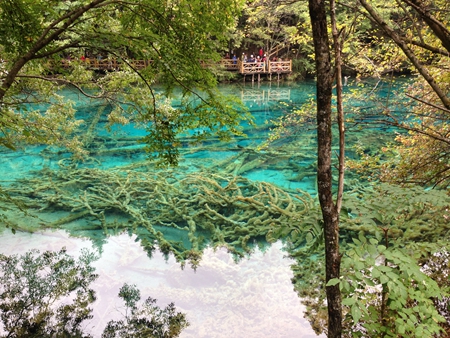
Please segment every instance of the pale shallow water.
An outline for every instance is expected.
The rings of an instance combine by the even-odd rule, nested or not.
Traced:
[[[296,294],[290,281],[292,274],[290,266],[294,262],[285,256],[281,243],[275,243],[262,252],[258,250],[248,259],[244,259],[237,264],[225,249],[205,249],[200,266],[195,271],[187,265],[183,271],[172,256],[167,261],[158,250],[150,260],[134,237],[123,234],[118,236],[109,237],[99,260],[94,263],[99,277],[94,284],[98,299],[94,304],[94,319],[85,324],[86,332],[91,332],[95,337],[99,337],[108,320],[117,318],[124,306],[117,295],[123,283],[136,284],[141,291],[142,300],[148,297],[156,298],[159,306],[164,307],[170,302],[174,302],[178,311],[185,312],[191,325],[183,331],[180,338],[217,338],[232,337],[236,338],[285,337],[319,337],[312,330],[309,323],[303,316],[305,308]],[[70,237],[64,231],[44,232],[30,234],[5,231],[2,235],[2,243],[0,251],[5,254],[20,254],[32,248],[42,250],[58,250],[65,246],[68,253],[77,256],[82,248],[92,249],[90,241]]]

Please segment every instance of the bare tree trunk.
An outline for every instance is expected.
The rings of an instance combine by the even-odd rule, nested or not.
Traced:
[[[333,77],[328,37],[325,0],[309,0],[309,9],[312,27],[315,52],[317,83],[317,126],[318,148],[318,162],[317,166],[318,194],[322,212],[325,243],[326,265],[326,282],[334,278],[340,278],[339,229],[339,212],[333,201],[332,188],[332,173],[331,160],[332,156],[331,109]],[[339,284],[326,287],[328,311],[328,338],[340,338],[342,333],[342,305]]]
[[[341,51],[344,32],[346,28],[343,28],[339,33],[337,29],[336,10],[336,4],[335,0],[330,0],[330,11],[335,59],[335,69],[336,91],[337,118],[339,131],[339,139],[338,172],[339,176],[338,181],[338,188],[336,202],[337,213],[340,214],[341,207],[344,188],[345,158],[345,134],[344,115],[342,91],[342,64]]]

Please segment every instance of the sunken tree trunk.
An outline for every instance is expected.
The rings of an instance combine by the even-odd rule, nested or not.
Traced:
[[[315,51],[317,86],[317,121],[318,155],[317,173],[318,193],[322,214],[325,243],[326,265],[326,282],[332,279],[340,277],[339,230],[339,212],[333,201],[332,186],[332,169],[331,165],[332,149],[331,117],[332,111],[331,107],[332,97],[333,75],[327,29],[327,24],[325,0],[309,0],[309,6]],[[342,336],[342,320],[341,297],[339,283],[335,285],[326,287],[328,314],[328,337],[334,338]]]

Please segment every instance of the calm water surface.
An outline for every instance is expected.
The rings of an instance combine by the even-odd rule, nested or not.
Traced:
[[[191,326],[182,333],[181,337],[209,337],[259,338],[264,337],[316,337],[303,315],[304,307],[293,289],[290,265],[294,263],[283,250],[282,244],[278,242],[263,249],[255,249],[254,253],[238,262],[224,249],[205,249],[200,265],[195,271],[187,265],[183,270],[172,256],[166,257],[157,250],[150,259],[135,235],[121,234],[101,238],[101,259],[94,264],[100,276],[95,286],[99,296],[94,306],[94,320],[86,324],[87,329],[98,337],[107,321],[118,316],[122,308],[117,296],[118,290],[125,282],[135,284],[140,288],[143,299],[149,296],[157,299],[161,307],[173,301],[178,310],[186,313]],[[267,137],[271,125],[270,120],[286,114],[294,107],[305,102],[314,94],[315,88],[312,80],[288,85],[274,83],[270,84],[221,85],[221,91],[240,97],[256,119],[257,130],[247,129],[248,138],[239,138],[224,146],[206,144],[202,147],[185,148],[180,166],[182,172],[194,172],[237,155],[240,149],[256,146]],[[242,176],[252,180],[269,182],[290,190],[301,189],[315,194],[314,178],[310,175],[298,180],[293,178],[300,167],[309,168],[315,161],[315,131],[305,128],[302,135],[303,149],[298,149],[305,157],[294,167],[266,162],[262,166],[243,172]],[[32,248],[58,250],[64,246],[75,256],[83,247],[96,250],[100,247],[94,238],[75,238],[62,230],[12,234],[6,229],[2,234],[0,252],[5,253],[20,253]],[[24,177],[35,177],[43,167],[57,169],[60,162],[67,154],[48,153],[45,147],[30,147],[22,151],[12,152],[2,150],[1,171],[3,185],[9,185]],[[145,159],[144,152],[132,152],[104,153],[97,156],[95,164],[85,164],[86,166],[109,169],[130,164]],[[146,133],[142,130],[133,128],[133,125],[113,129],[110,133],[105,128],[106,119],[102,118],[96,126],[96,134],[105,140],[105,146],[112,148],[113,140],[133,139]],[[77,102],[80,117],[89,124],[91,119],[89,102],[81,101],[77,94],[65,93],[69,97]],[[131,142],[123,147],[136,146]],[[55,214],[55,221],[61,216]]]

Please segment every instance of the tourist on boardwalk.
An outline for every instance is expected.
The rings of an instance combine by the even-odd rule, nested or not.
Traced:
[[[261,61],[264,66],[264,71],[270,70],[269,69],[269,61],[266,55],[267,54],[264,54],[261,60]]]
[[[263,58],[260,58],[258,55],[257,60],[259,64],[259,66],[263,72],[264,71],[266,70],[266,64],[264,56]]]

